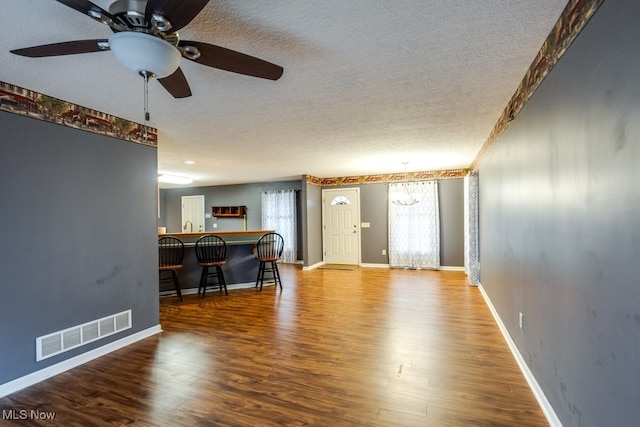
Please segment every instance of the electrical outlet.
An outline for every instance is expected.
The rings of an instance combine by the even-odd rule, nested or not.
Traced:
[[[382,249],[382,255],[387,255],[387,253],[386,249]]]
[[[524,324],[524,316],[522,312],[520,312],[519,315],[519,326],[521,330],[523,330]]]
[[[217,223],[213,223],[213,228],[217,228]]]

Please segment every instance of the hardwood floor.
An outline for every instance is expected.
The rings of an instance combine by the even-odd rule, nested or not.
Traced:
[[[55,421],[40,421],[40,425],[83,426],[118,425],[153,426],[397,426],[548,426],[546,421],[478,290],[467,286],[462,272],[411,271],[365,268],[350,271],[324,270],[301,271],[298,266],[281,266],[284,292],[267,286],[261,293],[253,289],[230,290],[228,297],[211,291],[203,301],[194,295],[185,295],[183,304],[175,298],[162,298],[160,318],[164,332],[1,399],[0,410],[55,412]],[[1,425],[18,425],[16,421],[0,420]]]

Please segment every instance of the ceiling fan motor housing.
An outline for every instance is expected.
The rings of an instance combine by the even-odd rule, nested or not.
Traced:
[[[136,26],[145,27],[146,25],[144,21],[146,4],[146,0],[117,0],[109,6],[109,13],[115,16],[140,16],[142,17],[141,21],[132,20],[131,25]]]
[[[109,8],[109,13],[114,16],[123,21],[127,26],[135,31],[141,31],[157,35],[171,31],[172,25],[171,23],[164,15],[155,13],[150,16],[150,22],[146,20],[146,12],[147,0],[116,0]],[[116,31],[120,30],[116,27]]]

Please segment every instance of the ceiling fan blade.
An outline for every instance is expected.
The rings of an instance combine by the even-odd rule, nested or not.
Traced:
[[[103,9],[95,4],[88,0],[55,0],[69,7],[74,9],[79,12],[89,16],[94,19],[99,20],[97,16],[102,16],[103,18],[107,18],[113,21],[118,21],[113,16]],[[100,15],[92,15],[92,11],[94,13],[96,12]]]
[[[201,42],[189,41],[179,41],[179,47],[194,46],[200,51],[200,57],[194,59],[184,56],[186,58],[207,66],[245,75],[272,80],[277,80],[283,75],[283,68],[278,65],[235,51],[225,48]]]
[[[188,97],[192,95],[189,85],[183,73],[180,68],[177,68],[175,72],[169,76],[164,78],[158,79],[159,83],[172,95],[176,98],[184,98]]]
[[[11,50],[11,53],[32,58],[78,54],[96,52],[107,50],[109,48],[100,46],[108,46],[108,39],[94,39],[92,40],[81,40],[57,43],[43,45]]]
[[[145,11],[145,18],[147,22],[153,22],[152,18],[154,14],[161,15],[171,23],[171,28],[161,31],[172,33],[180,30],[195,18],[206,5],[209,0],[148,0]]]

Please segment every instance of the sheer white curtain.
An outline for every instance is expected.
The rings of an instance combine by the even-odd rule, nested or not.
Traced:
[[[479,252],[478,245],[479,241],[478,236],[478,209],[479,205],[478,200],[479,192],[478,179],[478,175],[470,173],[464,177],[464,260],[465,270],[469,284],[475,286],[479,285]]]
[[[296,195],[295,190],[278,190],[276,191],[267,191],[262,193],[262,229],[272,229],[283,236],[284,242],[284,246],[282,262],[289,263],[297,262],[296,206]]]
[[[391,267],[425,268],[436,269],[440,268],[440,243],[439,220],[438,188],[437,181],[427,181],[423,182],[410,182],[406,184],[413,197],[417,199],[418,203],[409,206],[397,205],[392,201],[402,199],[406,196],[405,183],[393,184],[389,184],[389,263]]]

